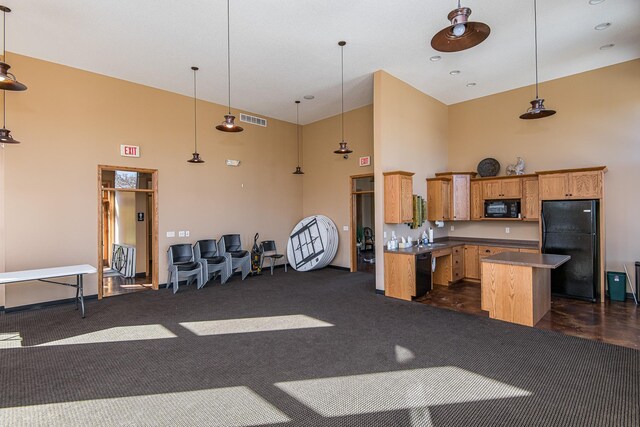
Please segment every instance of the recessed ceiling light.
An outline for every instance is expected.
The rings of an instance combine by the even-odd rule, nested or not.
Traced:
[[[462,72],[459,70],[453,70],[448,74],[453,75],[458,75]]]
[[[589,4],[592,5],[596,5],[601,3],[605,1],[606,0],[589,0]]]
[[[430,57],[430,61],[434,61],[432,62],[438,61],[442,59],[441,56],[437,55]]]
[[[611,23],[607,22],[603,23],[602,23],[594,27],[595,30],[603,30],[609,28],[611,25]]]
[[[312,95],[306,95],[302,97],[305,99],[308,100],[312,100],[316,97]]]
[[[471,82],[466,84],[467,87],[471,87],[476,86],[476,83],[475,82]]]
[[[602,46],[598,49],[602,50],[605,50],[613,48],[616,45],[614,44],[607,44]]]

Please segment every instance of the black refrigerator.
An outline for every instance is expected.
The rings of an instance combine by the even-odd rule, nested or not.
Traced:
[[[563,296],[587,300],[595,302],[597,298],[600,282],[600,272],[598,200],[573,200],[571,201],[543,201],[541,218],[542,230],[542,253],[568,255],[572,256],[570,260],[561,266],[551,271],[551,290],[553,294]]]

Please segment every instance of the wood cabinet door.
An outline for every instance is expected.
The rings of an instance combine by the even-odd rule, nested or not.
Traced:
[[[471,220],[480,220],[484,217],[483,213],[484,209],[483,203],[481,183],[477,181],[472,181],[470,184],[470,214]]]
[[[568,198],[569,191],[568,180],[568,174],[564,173],[558,174],[549,174],[539,175],[539,194],[540,200],[560,200]]]
[[[391,297],[397,298],[410,301],[415,294],[416,281],[415,268],[415,257],[410,255],[384,253],[384,277],[385,295]]]
[[[490,180],[486,181],[482,181],[482,191],[483,199],[487,200],[496,199],[500,198],[501,191],[501,187],[500,180]]]
[[[470,220],[470,197],[469,193],[470,189],[470,179],[469,175],[453,175],[450,195],[451,201],[451,213],[453,221]]]
[[[427,182],[427,219],[430,221],[435,221],[442,220],[442,180],[432,180]]]
[[[478,246],[474,245],[464,245],[464,277],[466,278],[480,280],[480,272],[478,252]]]
[[[522,197],[521,178],[514,178],[512,179],[507,179],[501,180],[501,190],[500,197],[507,199],[519,199]]]
[[[534,177],[535,178],[523,178],[522,183],[523,192],[521,212],[523,221],[539,221],[539,190],[538,179]]]
[[[575,172],[569,173],[569,194],[570,198],[579,199],[594,199],[602,197],[602,173],[599,171],[589,171],[585,172]]]
[[[401,222],[405,223],[412,222],[413,218],[413,197],[412,184],[413,180],[412,177],[402,176],[401,179],[401,186],[400,190],[401,206],[400,210],[401,216]]]
[[[400,186],[401,184],[399,175],[386,175],[384,178],[384,219],[385,223],[401,223],[400,206]]]

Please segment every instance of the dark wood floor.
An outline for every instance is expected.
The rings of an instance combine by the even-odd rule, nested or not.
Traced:
[[[566,334],[636,349],[640,349],[640,311],[633,301],[629,300],[624,302],[612,302],[608,300],[603,304],[556,297],[552,297],[551,310],[534,327],[550,330]],[[481,316],[488,317],[488,312],[480,310],[480,285],[476,283],[460,282],[450,286],[444,286],[434,285],[434,289],[428,294],[417,300],[422,303]]]
[[[150,277],[125,278],[121,276],[103,277],[103,296],[106,297],[125,294],[135,292],[143,291],[151,288],[152,286]]]
[[[370,273],[375,274],[375,252],[370,249],[368,250],[362,250],[358,252],[358,258],[357,271],[359,272]],[[371,262],[372,258],[374,261],[373,263]]]

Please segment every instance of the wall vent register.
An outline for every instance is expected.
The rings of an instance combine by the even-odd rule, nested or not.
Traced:
[[[241,113],[240,116],[240,121],[243,122],[260,126],[265,127],[267,127],[267,120],[256,116],[252,116],[247,114]]]

